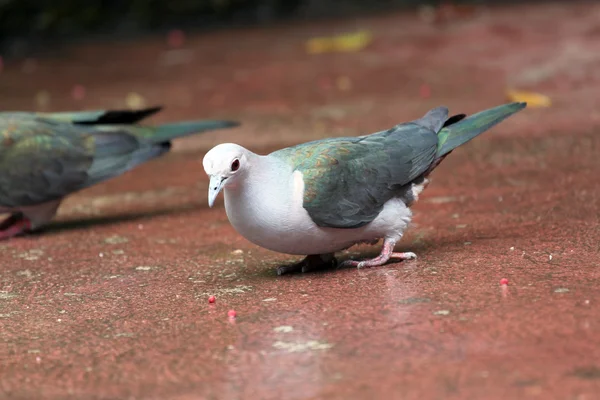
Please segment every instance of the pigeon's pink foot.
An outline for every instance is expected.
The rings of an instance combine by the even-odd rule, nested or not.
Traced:
[[[411,252],[395,253],[393,249],[396,243],[394,240],[389,239],[385,239],[382,250],[379,256],[375,258],[367,260],[358,261],[352,260],[346,260],[340,264],[340,268],[351,267],[355,267],[360,268],[380,266],[385,264],[391,259],[408,260],[417,258],[416,254]]]
[[[337,265],[337,261],[334,256],[334,254],[326,254],[322,255],[310,255],[305,258],[301,261],[297,263],[291,265],[281,266],[277,268],[277,274],[280,275],[297,272],[302,272],[302,273],[334,266]]]
[[[31,222],[25,217],[19,213],[10,216],[1,223],[0,224],[0,240],[5,240],[24,233],[31,229]]]

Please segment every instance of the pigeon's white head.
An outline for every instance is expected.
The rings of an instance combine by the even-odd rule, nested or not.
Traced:
[[[250,157],[253,153],[241,146],[230,143],[226,143],[215,146],[205,156],[203,160],[203,166],[206,173],[210,178],[208,197],[208,201],[209,207],[212,207],[216,198],[221,190],[226,186],[234,186],[243,176],[248,169],[248,162]]]

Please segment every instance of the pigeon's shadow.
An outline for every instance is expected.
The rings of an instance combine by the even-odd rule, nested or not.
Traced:
[[[436,252],[442,253],[450,248],[464,247],[464,237],[452,237],[439,240],[421,240],[416,243],[401,243],[395,247],[394,251],[399,252],[415,252],[418,258],[415,260],[399,261],[401,260],[392,260],[380,267],[371,267],[374,268],[389,267],[406,263],[419,262],[419,257],[423,256]],[[355,269],[357,268],[352,266],[344,267],[339,266],[343,261],[351,259],[360,260],[375,258],[380,254],[382,243],[381,241],[375,245],[365,248],[357,249],[350,252],[353,254],[342,254],[338,253],[336,256],[338,266],[330,266],[317,269],[303,273],[299,272],[287,273],[282,276],[278,276],[276,272],[277,267],[271,270],[265,270],[263,276],[271,278],[279,278],[289,276],[315,275],[333,273],[339,270]],[[484,240],[493,239],[499,237],[497,231],[490,231],[479,236],[479,240]],[[502,238],[512,238],[517,239],[523,236],[519,234],[512,234],[510,235],[501,235]],[[281,263],[282,266],[292,265],[294,263]]]
[[[32,236],[56,234],[65,231],[78,230],[82,230],[121,223],[125,223],[146,220],[156,217],[178,215],[189,213],[198,209],[199,207],[193,203],[175,208],[168,208],[135,212],[119,214],[107,216],[100,216],[88,218],[54,222],[44,227],[29,234]]]

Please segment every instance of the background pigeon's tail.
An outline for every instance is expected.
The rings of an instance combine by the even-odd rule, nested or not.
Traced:
[[[240,124],[234,121],[218,120],[206,120],[202,121],[190,121],[180,122],[162,125],[155,127],[134,127],[136,135],[143,138],[151,143],[158,144],[167,143],[176,138],[211,130],[224,129],[238,126]]]
[[[438,147],[436,157],[437,161],[435,165],[439,164],[440,161],[453,150],[471,140],[505,119],[526,107],[526,103],[522,102],[517,102],[503,105],[480,112],[463,119],[457,117],[456,122],[450,118],[443,128],[438,132]]]

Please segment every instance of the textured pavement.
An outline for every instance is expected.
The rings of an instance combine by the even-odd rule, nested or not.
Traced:
[[[568,5],[509,6],[457,14],[449,21],[429,25],[410,12],[351,20],[288,24],[263,29],[237,30],[189,37],[184,49],[167,51],[163,38],[67,48],[48,58],[7,63],[0,75],[1,109],[44,109],[51,110],[123,107],[130,91],[145,97],[146,103],[168,106],[152,123],[208,117],[239,118],[243,127],[176,141],[173,152],[124,176],[66,199],[54,224],[41,233],[0,243],[0,399],[562,399],[585,400],[600,398],[600,115],[598,97],[600,89],[600,5],[573,2]],[[207,179],[200,163],[205,152],[218,142],[235,141],[260,153],[316,138],[372,132],[418,117],[434,106],[446,104],[453,113],[470,113],[506,102],[505,89],[513,87],[551,96],[551,108],[529,108],[456,151],[443,162],[415,209],[414,225],[396,249],[416,252],[420,259],[366,270],[350,269],[277,277],[275,267],[299,259],[258,248],[239,236],[227,222],[221,197],[214,209],[207,208]],[[359,53],[309,55],[303,50],[306,38],[359,29],[372,30],[374,42]],[[376,254],[379,246],[356,246],[343,256]],[[74,100],[70,94],[75,84],[86,86],[85,100]],[[431,88],[431,97],[422,96],[424,83]],[[231,308],[238,313],[233,322],[226,315]],[[216,304],[208,304],[208,295],[216,295]]]

